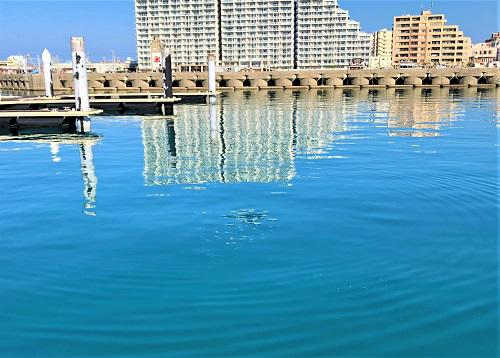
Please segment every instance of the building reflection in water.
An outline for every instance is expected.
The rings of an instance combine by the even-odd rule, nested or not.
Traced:
[[[52,131],[48,133],[24,134],[20,133],[14,136],[12,135],[0,135],[0,141],[17,141],[25,143],[27,142],[49,144],[52,162],[59,163],[62,159],[60,151],[62,145],[76,145],[79,147],[81,170],[83,181],[83,203],[84,213],[91,216],[95,216],[97,185],[98,181],[94,165],[93,152],[93,146],[99,141],[99,137],[93,136],[85,136],[63,133],[55,133]]]
[[[463,114],[462,98],[481,96],[477,89],[462,89],[458,90],[434,88],[430,89],[400,90],[396,89],[372,90],[365,89],[357,90],[263,91],[236,91],[222,97],[217,105],[197,106],[180,106],[176,107],[177,117],[173,120],[142,120],[142,136],[144,148],[144,176],[146,185],[191,184],[217,182],[227,183],[248,182],[289,182],[296,174],[295,158],[298,154],[315,159],[330,151],[336,140],[353,138],[358,122],[368,121],[379,122],[387,128],[389,136],[411,136],[416,137],[439,136],[441,128],[450,124]]]
[[[345,130],[342,113],[324,106],[318,106],[318,97],[315,93],[312,98],[308,99],[302,96],[308,96],[308,92],[275,91],[261,91],[252,93],[241,91],[221,99],[217,105],[197,106],[180,106],[176,109],[178,118],[171,120],[143,120],[142,125],[145,163],[144,174],[146,185],[188,184],[214,182],[230,183],[245,182],[288,182],[296,175],[295,160],[296,153],[307,154],[321,154],[326,146],[330,145],[334,138],[335,133]],[[304,104],[298,110],[298,100]]]
[[[178,117],[174,120],[142,120],[142,131],[145,161],[144,174],[146,185],[161,185],[191,183],[221,182],[226,183],[288,181],[296,174],[293,159],[293,146],[294,138],[291,107],[270,107],[263,111],[259,111],[243,99],[242,105],[227,107],[223,104],[202,106],[180,106],[176,109]],[[234,111],[226,111],[225,108],[234,108]]]

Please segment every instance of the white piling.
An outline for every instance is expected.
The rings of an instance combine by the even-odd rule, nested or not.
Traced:
[[[77,110],[84,111],[90,110],[88,90],[88,79],[86,65],[86,58],[84,44],[84,39],[81,37],[72,37],[71,40],[72,55],[74,84],[75,94],[75,106]]]
[[[88,78],[86,64],[86,58],[83,37],[72,37],[71,39],[72,57],[75,99],[75,109],[78,111],[89,111],[90,109],[88,89]],[[91,131],[91,122],[89,118],[85,117],[82,117],[77,120],[77,131],[80,133],[87,133]]]
[[[45,88],[45,93],[46,97],[52,97],[53,95],[53,84],[52,80],[51,63],[51,56],[50,52],[46,49],[45,48],[42,54],[43,69]]]
[[[208,89],[209,93],[208,98],[208,102],[211,104],[215,104],[217,99],[216,94],[216,64],[215,55],[209,53],[208,58]]]

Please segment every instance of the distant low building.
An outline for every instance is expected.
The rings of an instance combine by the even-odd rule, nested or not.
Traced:
[[[0,61],[0,73],[27,73],[33,71],[33,66],[28,65],[28,60],[25,56],[19,55],[15,55],[11,56],[7,56],[7,60]]]
[[[392,66],[392,58],[387,56],[371,56],[369,60],[369,68],[380,69],[391,68]]]
[[[102,73],[110,73],[131,72],[135,72],[137,67],[137,62],[131,59],[127,59],[127,61],[121,62],[91,62],[87,63],[87,69],[89,72]],[[60,73],[69,73],[73,71],[71,62],[60,63],[52,64],[52,68],[56,71]]]
[[[495,32],[494,34],[493,32],[490,38],[491,39],[486,40],[485,43],[486,44],[491,47],[493,47],[497,49],[497,61],[500,61],[500,32]]]
[[[482,43],[476,44],[473,47],[473,59],[474,65],[479,66],[492,66],[493,63],[500,61],[500,32],[492,33],[491,37]]]
[[[498,48],[492,47],[485,43],[481,43],[473,45],[473,61],[475,65],[484,66],[488,66],[489,64],[498,60]]]

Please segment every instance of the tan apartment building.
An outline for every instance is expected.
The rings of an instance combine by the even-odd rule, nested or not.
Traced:
[[[443,14],[434,14],[430,11],[424,11],[419,15],[408,15],[398,16],[394,18],[393,29],[393,51],[392,62],[394,66],[398,66],[409,63],[411,64],[431,66],[434,65],[444,65],[452,67],[463,66],[469,63],[472,52],[471,39],[465,36],[457,25],[447,25],[447,20]]]

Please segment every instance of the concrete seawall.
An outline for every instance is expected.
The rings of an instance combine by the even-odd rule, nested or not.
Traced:
[[[377,88],[406,87],[446,87],[451,86],[474,87],[495,87],[499,86],[500,77],[498,68],[456,68],[454,69],[391,69],[381,70],[375,69],[353,70],[311,70],[255,72],[230,72],[217,73],[216,77],[218,89],[223,90],[249,89],[330,88]],[[119,92],[157,92],[162,90],[161,73],[143,73],[111,73],[107,74],[89,73],[89,90],[96,93]],[[43,74],[0,74],[0,89],[7,90],[24,90],[37,93],[44,91]],[[174,73],[174,80],[173,87],[178,90],[206,90],[208,86],[208,76],[207,72],[195,73]],[[56,74],[53,79],[55,91],[59,93],[73,93],[73,80],[71,74]]]

